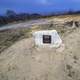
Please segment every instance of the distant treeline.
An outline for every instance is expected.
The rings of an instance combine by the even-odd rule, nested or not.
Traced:
[[[36,19],[40,18],[44,18],[53,16],[62,15],[67,15],[80,14],[80,11],[70,11],[59,13],[52,13],[48,15],[43,15],[35,13],[34,14],[22,13],[18,13],[18,14],[11,10],[7,10],[6,14],[4,16],[0,16],[0,26],[4,25],[15,22],[24,21]]]
[[[18,14],[13,11],[9,10],[8,10],[4,16],[0,16],[0,26],[10,23],[22,21],[30,20],[35,19],[39,19],[37,18],[43,17],[39,14],[35,14],[37,13],[32,14],[24,13],[18,13]]]

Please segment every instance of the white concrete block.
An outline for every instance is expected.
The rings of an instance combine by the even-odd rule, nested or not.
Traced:
[[[62,43],[62,41],[59,35],[56,30],[44,30],[40,31],[37,31],[33,33],[35,44],[36,46],[41,47],[52,47],[50,48],[55,47],[59,47]],[[44,39],[43,37],[44,35]]]

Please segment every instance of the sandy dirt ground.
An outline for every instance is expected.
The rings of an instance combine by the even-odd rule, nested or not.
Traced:
[[[0,80],[80,80],[80,30],[79,28],[75,30],[71,33],[62,38],[63,42],[63,45],[62,43],[61,47],[54,49],[53,47],[52,49],[48,48],[41,48],[35,47],[34,43],[34,39],[32,38],[26,39],[20,40],[22,41],[17,42],[6,50],[0,54]]]

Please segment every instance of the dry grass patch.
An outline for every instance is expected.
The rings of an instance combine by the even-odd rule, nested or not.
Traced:
[[[29,28],[25,28],[27,29],[18,29],[8,30],[0,31],[0,53],[5,49],[7,48],[17,41],[18,41],[25,38],[28,38],[32,35],[30,33],[31,29]]]

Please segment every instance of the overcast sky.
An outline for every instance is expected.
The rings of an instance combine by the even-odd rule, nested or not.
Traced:
[[[80,0],[0,0],[0,14],[2,14],[6,12],[6,10],[14,10],[16,12],[24,12],[37,13],[35,12],[39,13],[43,13],[54,12],[58,11],[71,10],[80,10]]]

